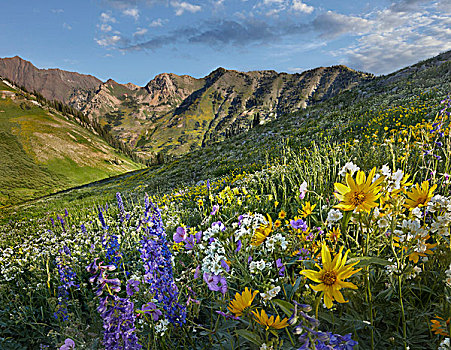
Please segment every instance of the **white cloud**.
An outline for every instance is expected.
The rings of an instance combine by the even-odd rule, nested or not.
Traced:
[[[104,23],[100,25],[100,30],[103,32],[110,32],[112,29],[111,25]]]
[[[149,24],[149,27],[161,27],[166,23],[169,21],[167,19],[163,19],[159,18],[154,20]]]
[[[314,11],[314,7],[312,6],[310,6],[304,3],[300,0],[293,0],[292,9],[293,11],[298,12],[302,12],[308,14],[312,13]]]
[[[120,41],[121,41],[121,37],[118,35],[112,35],[114,36],[107,37],[100,39],[96,39],[97,44],[104,47],[114,46],[115,45]]]
[[[369,32],[373,27],[374,23],[367,19],[355,16],[349,16],[331,11],[328,11],[320,15],[313,20],[313,26],[315,30],[317,30],[322,38],[333,39],[341,35],[351,33],[354,35],[362,35]]]
[[[342,35],[349,35],[354,36],[356,40],[348,46],[332,54],[339,57],[345,57],[345,64],[357,69],[380,74],[388,73],[451,49],[450,13],[434,11],[434,6],[430,7],[426,4],[420,13],[411,0],[409,8],[405,3],[400,12],[401,3],[396,7],[392,6],[360,17],[354,16],[348,16],[330,11],[317,17],[314,22],[314,28],[318,31],[320,36],[330,40]]]
[[[107,22],[116,23],[116,19],[109,14],[105,13],[101,13],[100,18],[102,22],[107,23]]]
[[[51,12],[54,13],[58,14],[63,13],[64,13],[64,10],[62,9],[51,9]]]
[[[186,11],[191,13],[195,13],[199,11],[201,11],[202,7],[198,5],[195,5],[185,2],[171,1],[171,6],[174,7],[176,16],[180,16],[181,15]]]
[[[64,22],[63,24],[63,28],[69,30],[73,29],[72,28],[70,25]]]
[[[139,16],[139,10],[136,8],[128,8],[130,9],[125,9],[123,12],[124,15],[133,17],[136,20],[138,20]]]
[[[144,28],[137,28],[137,31],[132,35],[135,36],[140,36],[145,35],[148,31],[148,29]]]

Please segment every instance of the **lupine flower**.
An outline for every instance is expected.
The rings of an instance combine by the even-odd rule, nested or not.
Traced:
[[[72,268],[68,265],[66,256],[70,256],[70,252],[69,248],[65,246],[65,249],[59,250],[59,254],[56,259],[56,262],[61,283],[58,287],[58,306],[57,310],[54,314],[54,317],[65,321],[69,320],[67,306],[67,302],[69,299],[69,290],[72,286],[78,288],[79,284],[75,284],[76,275]]]
[[[242,244],[241,240],[238,240],[237,243],[237,247],[235,251],[235,252],[239,252],[241,250]]]
[[[98,311],[103,320],[104,335],[103,342],[105,350],[128,349],[132,350],[141,349],[141,345],[138,343],[138,339],[135,332],[135,321],[136,317],[134,311],[134,303],[128,298],[121,298],[112,293],[118,293],[121,289],[121,281],[117,278],[109,279],[106,272],[113,271],[117,268],[113,265],[97,265],[96,260],[87,267],[87,271],[94,275],[90,278],[90,282],[98,287],[95,294],[100,297],[106,289],[106,296],[100,298],[99,301]]]
[[[174,282],[172,270],[172,255],[170,251],[159,209],[146,199],[146,224],[141,242],[141,258],[144,264],[145,273],[144,277],[146,282],[150,285],[150,292],[154,294],[154,298],[162,305],[166,317],[172,324],[180,326],[185,323],[186,313],[185,307],[178,303],[178,289]],[[152,214],[147,217],[148,212]]]
[[[124,216],[125,212],[123,202],[121,196],[122,195],[118,192],[117,191],[116,196],[117,202],[119,210],[119,217],[121,222],[125,221],[124,220]]]

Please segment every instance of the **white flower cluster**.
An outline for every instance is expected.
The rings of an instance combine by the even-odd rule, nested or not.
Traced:
[[[445,338],[440,344],[438,350],[447,350],[451,349],[451,347],[450,338]]]
[[[431,231],[435,233],[436,232],[443,236],[449,236],[450,232],[451,216],[451,199],[440,195],[435,195],[429,202],[427,206],[428,211],[432,212],[432,213],[436,212],[440,214],[436,219],[431,225]]]
[[[281,288],[280,286],[277,286],[273,288],[264,293],[260,293],[260,295],[264,301],[268,301],[272,299],[277,296],[278,293],[280,292]]]
[[[339,173],[339,175],[344,176],[348,173],[352,176],[355,172],[360,170],[360,168],[352,162],[347,162],[344,166]]]
[[[396,264],[393,264],[385,266],[385,270],[386,269],[388,274],[390,275],[394,274],[392,273],[399,274],[401,272],[402,268],[400,269],[397,268]],[[388,261],[393,262],[393,258],[389,258]]]
[[[219,239],[215,239],[210,243],[208,241],[216,236],[226,228],[222,223],[213,223],[212,226],[203,233],[203,238],[204,242],[202,245],[204,252],[205,256],[202,260],[202,271],[210,274],[217,275],[221,274],[223,271],[221,264],[221,260],[226,260],[225,251],[224,247]]]
[[[327,217],[327,221],[329,224],[330,227],[330,224],[338,221],[343,217],[343,215],[340,210],[336,209],[331,209],[328,213]]]
[[[420,267],[416,266],[413,267],[413,268],[407,276],[407,279],[411,279],[414,278],[422,272],[422,269]]]
[[[397,170],[393,173],[392,173],[390,168],[386,165],[384,165],[381,169],[381,174],[386,177],[386,181],[388,182],[388,191],[391,192],[395,190],[397,190],[401,188],[401,182],[404,178],[404,174],[402,170]],[[375,180],[380,176],[376,175],[374,179]]]
[[[169,321],[165,318],[166,319],[161,319],[156,323],[155,328],[155,332],[161,336],[163,336],[167,330],[168,329]]]
[[[267,251],[272,252],[273,252],[276,247],[280,246],[283,251],[287,250],[288,244],[288,243],[284,236],[283,237],[281,233],[277,233],[277,234],[272,235],[265,240],[265,247]]]
[[[254,261],[250,262],[249,267],[250,272],[254,274],[258,273],[258,271],[262,271],[268,266],[270,266],[270,264],[267,264],[264,260],[260,260],[258,261]]]
[[[274,349],[272,345],[268,345],[265,343],[263,343],[260,348],[260,350],[272,350]]]
[[[239,228],[235,232],[235,239],[238,240],[244,237],[251,237],[257,228],[268,223],[264,216],[261,214],[258,213],[254,214],[242,214],[241,224]]]

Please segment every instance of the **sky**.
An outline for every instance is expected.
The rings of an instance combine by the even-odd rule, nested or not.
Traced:
[[[451,49],[451,0],[387,0],[369,1],[329,0],[56,0],[0,0],[2,11],[0,26],[0,57],[18,56],[30,61],[39,68],[57,68],[93,75],[104,81],[111,78],[121,83],[131,82],[143,86],[157,74],[165,72],[202,77],[219,67],[243,71],[268,69],[280,72],[296,73],[317,67],[344,64],[351,68],[380,75],[389,73]]]

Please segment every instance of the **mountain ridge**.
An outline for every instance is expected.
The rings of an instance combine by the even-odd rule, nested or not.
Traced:
[[[146,159],[155,159],[159,153],[175,156],[182,154],[245,131],[258,124],[262,124],[277,118],[280,114],[293,112],[324,100],[375,77],[371,74],[356,71],[343,65],[316,68],[300,73],[279,73],[273,70],[256,70],[245,72],[218,67],[203,78],[195,78],[188,75],[179,75],[172,73],[159,73],[143,87],[131,83],[121,84],[111,79],[103,82],[93,76],[64,71],[57,69],[41,70],[17,56],[12,58],[0,59],[0,74],[31,91],[37,91],[48,99],[55,99],[81,111],[93,122],[97,122],[105,128],[121,142],[134,149],[137,155]]]

